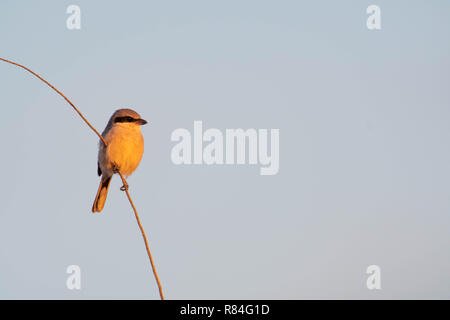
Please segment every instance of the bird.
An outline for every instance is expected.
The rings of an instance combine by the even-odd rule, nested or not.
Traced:
[[[102,133],[102,136],[106,143],[106,147],[101,139],[99,145],[97,172],[101,179],[92,209],[93,213],[102,211],[106,200],[109,186],[113,175],[119,172],[126,177],[130,175],[136,170],[140,163],[144,152],[144,139],[141,130],[141,126],[147,124],[146,120],[142,119],[140,115],[135,111],[131,109],[118,109],[112,115]]]

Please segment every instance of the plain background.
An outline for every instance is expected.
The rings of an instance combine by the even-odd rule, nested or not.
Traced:
[[[0,56],[22,63],[36,71],[67,95],[100,132],[115,109],[123,107],[135,108],[150,124],[144,127],[145,155],[138,170],[129,178],[130,190],[145,228],[167,299],[283,299],[328,298],[335,299],[450,298],[450,125],[450,5],[448,1],[110,1],[0,1]],[[136,221],[117,177],[113,179],[104,212],[94,215],[90,211],[99,182],[96,172],[98,139],[64,100],[36,78],[16,67],[0,62],[0,166],[0,299],[159,299],[158,293]],[[280,172],[274,176],[259,176],[259,166],[175,166],[170,159],[172,131],[178,128],[193,130],[193,120],[202,120],[205,128],[280,128]],[[366,28],[366,8],[373,3],[381,7],[382,30],[372,32]],[[366,267],[373,264],[380,265],[382,290],[369,291],[366,287]],[[81,291],[66,289],[66,268],[73,264],[81,266]],[[66,29],[66,9],[71,3],[81,6],[81,30]]]

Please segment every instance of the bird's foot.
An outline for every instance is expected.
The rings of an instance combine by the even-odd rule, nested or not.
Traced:
[[[127,191],[129,188],[129,186],[127,182],[126,181],[122,181],[124,182],[124,185],[119,189],[122,191]]]
[[[112,165],[112,169],[115,174],[119,174],[121,177],[123,182],[123,186],[119,189],[122,191],[127,191],[129,188],[129,186],[125,180],[122,176],[120,172],[120,170],[118,166],[117,165],[113,163]]]

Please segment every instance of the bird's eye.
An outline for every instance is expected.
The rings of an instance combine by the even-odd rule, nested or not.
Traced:
[[[134,122],[134,119],[133,118],[128,116],[127,118],[126,116],[126,121],[129,122]]]

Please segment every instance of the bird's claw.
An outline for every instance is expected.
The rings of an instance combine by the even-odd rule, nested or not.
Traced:
[[[127,191],[129,188],[129,186],[125,181],[124,184],[120,189],[122,191]]]
[[[120,175],[122,179],[124,184],[123,185],[120,189],[122,191],[127,191],[129,188],[129,186],[120,173],[119,167],[114,163],[112,165],[112,169],[115,174],[119,174]]]

